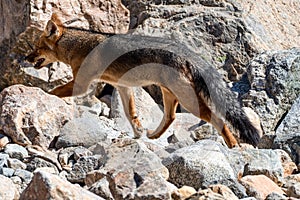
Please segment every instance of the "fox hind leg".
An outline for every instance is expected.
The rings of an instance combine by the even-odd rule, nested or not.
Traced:
[[[163,97],[164,111],[164,115],[162,120],[160,124],[156,130],[154,131],[148,131],[147,135],[149,139],[154,139],[158,138],[164,133],[174,120],[175,118],[176,109],[178,104],[178,101],[174,94],[166,88],[162,87],[161,88],[161,89]]]
[[[209,108],[203,103],[201,103],[200,108],[200,118],[207,122],[211,123],[223,137],[228,147],[232,148],[238,146],[238,142],[237,141],[227,126],[223,121],[223,120],[218,117],[217,115],[212,112],[210,108]]]
[[[117,88],[120,94],[124,110],[125,114],[131,125],[133,129],[135,138],[140,138],[143,133],[144,130],[137,116],[133,92],[131,88],[118,86],[115,88]]]

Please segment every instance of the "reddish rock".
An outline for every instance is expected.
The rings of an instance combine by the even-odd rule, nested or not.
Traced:
[[[60,179],[57,175],[53,175],[49,173],[40,171],[36,172],[32,180],[28,186],[21,195],[20,200],[37,199],[60,200],[66,199],[73,200],[81,199],[98,200],[103,200],[102,198],[84,189],[77,185],[74,185],[67,181]]]
[[[28,87],[21,85],[14,85],[3,90],[0,94],[0,130],[2,130],[4,134],[12,138],[13,142],[23,145],[32,144],[48,148],[53,139],[59,134],[59,129],[77,113],[78,111],[71,106],[67,105],[63,100],[55,96],[47,94],[41,89],[33,87]]]
[[[279,194],[284,194],[284,193],[279,186],[276,185],[272,180],[267,177],[263,175],[250,175],[243,177],[240,181],[243,186],[245,187],[249,196],[252,196],[259,200],[264,200],[267,196],[273,192],[275,192]]]

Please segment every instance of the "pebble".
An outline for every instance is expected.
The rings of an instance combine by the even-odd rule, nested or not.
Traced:
[[[28,157],[28,151],[24,147],[17,144],[7,144],[5,147],[4,152],[8,154],[10,158],[15,158],[21,160],[22,160],[26,157]]]

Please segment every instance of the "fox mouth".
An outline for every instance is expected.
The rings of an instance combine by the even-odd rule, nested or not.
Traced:
[[[41,58],[39,59],[38,59],[34,65],[34,68],[39,69],[43,67],[42,64],[45,60],[45,58]]]

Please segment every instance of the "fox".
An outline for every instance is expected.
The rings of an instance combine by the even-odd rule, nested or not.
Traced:
[[[157,139],[166,131],[175,119],[178,104],[188,111],[204,121],[212,124],[223,138],[229,148],[238,147],[239,143],[233,133],[238,130],[240,139],[256,147],[260,138],[259,130],[252,123],[242,108],[241,104],[227,85],[218,72],[207,60],[178,41],[164,38],[148,36],[133,33],[119,34],[108,34],[95,32],[65,25],[58,15],[54,13],[36,42],[33,49],[25,58],[29,62],[33,63],[34,68],[39,69],[53,62],[64,62],[72,68],[73,80],[65,85],[53,89],[50,93],[59,97],[76,96],[83,94],[87,91],[91,82],[95,80],[110,84],[119,91],[125,114],[132,127],[135,138],[139,138],[145,133],[149,139]],[[163,109],[164,113],[161,122],[155,130],[148,130],[144,129],[137,115],[132,87],[142,87],[155,84],[160,87],[162,94]],[[234,130],[230,130],[226,123],[231,124]]]

